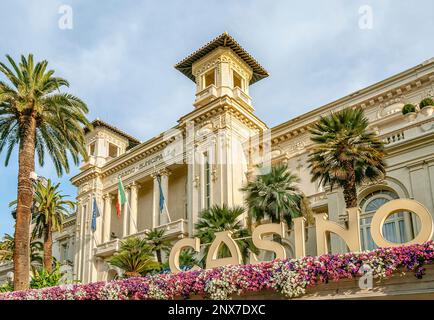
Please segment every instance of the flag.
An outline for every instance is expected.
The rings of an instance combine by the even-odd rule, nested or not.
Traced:
[[[94,233],[96,230],[96,218],[100,216],[98,208],[97,203],[95,196],[94,196],[92,216],[91,228]]]
[[[158,175],[157,178],[159,189],[159,205],[160,213],[164,212],[163,211],[165,199],[164,196],[161,184],[161,176]]]
[[[119,176],[118,187],[118,193],[116,207],[117,212],[117,216],[120,217],[121,215],[122,207],[126,202],[127,201],[124,188],[120,177]]]

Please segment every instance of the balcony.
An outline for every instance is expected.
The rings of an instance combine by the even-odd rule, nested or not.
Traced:
[[[196,98],[194,104],[195,107],[197,107],[205,104],[211,100],[216,98],[217,96],[217,89],[215,85],[210,85],[201,91],[196,94]]]
[[[404,140],[405,138],[404,132],[403,130],[401,131],[397,131],[392,133],[385,136],[384,136],[382,140],[385,145],[387,145]]]
[[[179,237],[181,235],[187,235],[188,233],[188,220],[181,219],[165,224],[163,224],[155,228],[155,229],[159,230],[164,229],[166,230],[166,234],[165,232],[166,238],[170,239]],[[148,229],[146,229],[130,235],[124,238],[138,237],[141,238],[145,237],[145,236],[148,231]]]
[[[94,254],[95,256],[104,257],[110,256],[112,255],[119,250],[120,246],[120,239],[114,239],[99,245],[94,250]]]
[[[243,91],[238,87],[235,87],[233,90],[233,95],[234,99],[235,99],[243,105],[246,106],[246,105],[251,108],[251,98]]]
[[[184,219],[178,219],[180,220],[173,221],[169,223],[162,225],[159,226],[155,229],[164,229],[166,230],[166,234],[168,238],[176,238],[182,235],[187,235],[188,233],[188,221]]]
[[[78,168],[82,171],[87,169],[96,165],[96,158],[93,156],[89,156],[87,160],[88,161],[84,161],[80,164],[80,168]]]
[[[146,229],[127,236],[122,239],[114,239],[99,245],[94,250],[94,255],[101,257],[107,257],[112,255],[120,249],[120,242],[124,239],[130,238],[134,237],[143,238],[148,230]],[[176,239],[180,236],[188,234],[188,220],[180,219],[175,221],[165,224],[156,227],[156,229],[166,229],[166,237],[169,239]]]

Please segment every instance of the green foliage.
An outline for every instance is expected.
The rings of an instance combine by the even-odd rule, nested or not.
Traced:
[[[153,230],[147,231],[145,235],[145,239],[147,242],[149,246],[151,251],[156,253],[158,262],[162,264],[162,252],[169,252],[172,246],[170,241],[166,239],[166,230],[164,229],[155,229]]]
[[[141,239],[136,237],[128,238],[122,241],[119,252],[108,260],[108,263],[123,270],[126,276],[138,276],[147,274],[147,273],[160,268],[160,264],[156,262],[150,247],[145,239]]]
[[[0,293],[10,292],[14,291],[14,288],[12,283],[8,281],[9,282],[4,283],[1,285],[0,286]]]
[[[368,130],[368,119],[365,117],[362,109],[352,109],[348,108],[339,112],[333,113],[329,116],[321,117],[319,121],[310,128],[311,138],[313,145],[308,160],[312,175],[312,182],[318,181],[324,186],[328,186],[332,189],[336,186],[341,187],[344,192],[344,196],[347,207],[357,207],[357,192],[356,187],[365,182],[373,182],[384,176],[385,172],[385,165],[384,158],[385,154],[384,145],[375,132]]]
[[[203,210],[198,221],[195,225],[196,232],[195,237],[199,238],[204,246],[204,254],[199,264],[203,267],[206,261],[207,253],[209,247],[215,238],[215,233],[223,231],[232,231],[234,239],[247,237],[247,239],[236,240],[245,262],[247,262],[250,251],[255,253],[259,252],[252,243],[250,231],[242,226],[241,222],[245,209],[242,207],[237,206],[233,208],[228,208],[225,204],[221,207],[216,205],[208,209]],[[229,249],[224,245],[220,247],[218,254],[219,258],[230,257]]]
[[[12,261],[13,255],[14,245],[14,241],[13,237],[8,234],[5,234],[1,242],[0,243],[0,262],[3,262]]]
[[[421,101],[419,105],[420,109],[425,108],[423,107],[434,106],[434,102],[432,98],[428,97],[426,98],[425,98]]]
[[[306,226],[313,225],[315,221],[314,216],[314,212],[313,212],[309,198],[304,194],[302,194],[300,200],[300,208],[301,214],[306,220]]]
[[[193,249],[186,249],[188,250],[183,250],[180,252],[179,259],[179,265],[182,267],[192,267],[197,264],[199,263],[199,262],[196,257],[196,254]]]
[[[258,176],[252,181],[248,183],[246,187],[241,189],[247,193],[246,200],[250,216],[255,220],[259,222],[266,218],[271,219],[272,222],[281,222],[286,221],[290,226],[293,218],[300,217],[300,203],[302,195],[297,186],[299,180],[297,176],[291,173],[286,165],[280,165],[272,167],[269,173]]]
[[[5,234],[3,238],[0,242],[0,262],[7,262],[13,260],[13,252],[15,244],[14,239],[11,235]],[[43,244],[39,241],[38,241],[32,236],[30,246],[30,261],[33,266],[37,266],[42,265],[42,258]]]
[[[70,86],[66,79],[54,76],[54,70],[47,70],[48,62],[44,60],[35,64],[33,59],[33,55],[29,53],[28,57],[21,56],[21,61],[17,64],[8,54],[6,57],[10,66],[0,62],[0,72],[4,74],[8,81],[0,81],[0,154],[6,147],[5,165],[8,165],[12,152],[16,146],[20,145],[31,119],[36,121],[35,147],[39,164],[43,166],[46,152],[51,157],[58,175],[62,175],[63,171],[69,172],[69,157],[78,165],[80,161],[79,155],[87,159],[84,136],[84,126],[91,127],[85,115],[88,111],[86,104],[78,98],[69,93],[61,93],[60,88]]]
[[[59,187],[60,183],[54,184],[52,182],[49,178],[46,183],[39,181],[35,184],[35,189],[32,212],[33,214],[33,222],[35,223],[35,227],[33,230],[33,236],[40,238],[47,232],[61,231],[62,229],[64,218],[68,216],[75,208],[75,202],[64,199],[69,196],[60,193]]]
[[[402,110],[402,114],[404,115],[408,113],[414,112],[416,111],[416,107],[412,104],[407,104],[403,106]]]
[[[60,266],[58,263],[55,268],[50,272],[48,271],[44,268],[33,268],[33,274],[31,278],[30,285],[31,289],[38,289],[60,285],[61,283],[62,274],[60,270]]]

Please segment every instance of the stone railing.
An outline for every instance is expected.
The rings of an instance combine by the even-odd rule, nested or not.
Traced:
[[[385,143],[383,144],[389,145],[389,144],[401,141],[405,139],[404,131],[403,130],[401,131],[396,131],[383,137],[382,140]]]
[[[135,237],[144,238],[149,229],[146,229],[119,239],[114,239],[99,245],[94,249],[94,255],[101,257],[111,256],[120,249],[120,242],[124,239]],[[182,235],[188,235],[188,220],[183,219],[179,219],[159,226],[155,229],[166,229],[166,238],[176,238]]]
[[[159,226],[155,229],[166,229],[166,235],[169,237],[176,237],[182,235],[186,235],[188,232],[188,220],[182,219],[178,219],[180,220],[173,221],[169,223],[162,225]]]
[[[233,90],[233,94],[235,99],[239,101],[248,105],[251,105],[251,98],[244,92],[239,88],[237,87],[236,86]]]
[[[99,245],[94,249],[94,252],[95,256],[103,257],[112,255],[119,250],[120,246],[120,239],[114,239]]]
[[[201,103],[206,101],[217,97],[217,89],[215,85],[210,85],[201,91],[196,94],[195,104]]]

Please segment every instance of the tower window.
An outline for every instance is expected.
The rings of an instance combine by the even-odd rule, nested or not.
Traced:
[[[108,156],[112,158],[114,158],[118,156],[118,150],[119,150],[118,146],[115,145],[111,143],[109,143],[109,152]]]
[[[209,71],[205,74],[205,88],[211,85],[214,85],[215,83],[215,69],[213,69]]]
[[[91,156],[95,156],[96,147],[96,143],[94,142],[90,144],[89,149],[89,155]]]
[[[242,89],[242,78],[237,72],[233,71],[233,84],[234,88],[236,87],[240,87],[238,88]]]

